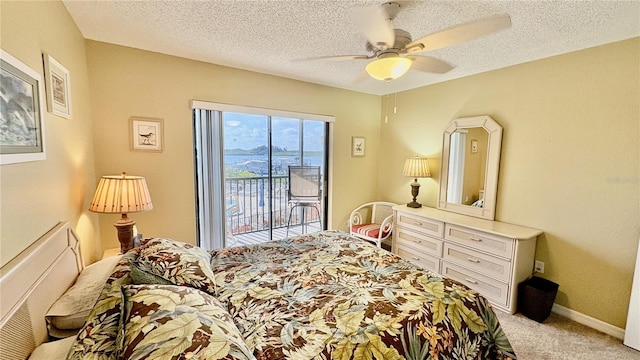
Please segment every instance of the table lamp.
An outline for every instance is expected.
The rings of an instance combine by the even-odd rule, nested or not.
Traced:
[[[414,177],[414,181],[411,185],[411,193],[413,197],[413,201],[407,204],[408,207],[415,208],[419,208],[423,206],[416,201],[419,191],[420,184],[418,183],[417,178],[422,178],[431,177],[429,169],[428,162],[427,158],[421,158],[417,156],[416,157],[408,158],[405,162],[403,171],[403,175],[410,177]]]
[[[89,209],[90,211],[100,213],[121,213],[121,217],[114,225],[117,229],[121,252],[124,253],[133,248],[133,230],[135,222],[127,217],[127,213],[147,211],[152,210],[153,206],[145,179],[144,177],[134,176],[129,176],[124,172],[119,176],[103,176],[99,182]]]

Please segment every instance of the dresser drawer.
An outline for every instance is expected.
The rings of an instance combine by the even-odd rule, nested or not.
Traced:
[[[402,212],[397,212],[397,216],[396,223],[399,226],[409,228],[423,233],[437,238],[443,238],[444,226],[442,222],[434,220],[421,217],[412,216]]]
[[[397,255],[408,261],[425,269],[438,273],[440,272],[440,261],[438,258],[423,254],[416,251],[412,248],[401,246],[397,246]]]
[[[503,259],[495,257],[450,243],[446,243],[444,246],[444,255],[443,259],[462,265],[479,273],[506,282],[510,281],[511,275],[511,263]]]
[[[471,248],[487,252],[510,260],[512,257],[514,246],[514,240],[512,239],[486,233],[459,226],[446,224],[444,239],[446,240],[461,244]]]
[[[494,304],[506,307],[509,299],[509,284],[505,283],[483,276],[472,271],[445,261],[442,261],[442,275],[462,283],[480,293]]]
[[[443,241],[439,239],[435,239],[421,233],[401,227],[397,227],[395,230],[396,240],[396,246],[409,247],[428,255],[434,256],[438,258],[442,256],[442,251]]]

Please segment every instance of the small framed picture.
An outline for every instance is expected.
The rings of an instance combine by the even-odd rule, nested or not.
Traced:
[[[130,149],[133,151],[161,152],[163,151],[163,120],[161,119],[132,117],[134,118],[130,118]]]
[[[476,154],[474,153],[478,153],[478,140],[474,140],[476,139],[472,140],[471,141],[471,153]]]
[[[70,72],[51,56],[47,53],[43,53],[43,59],[45,71],[46,96],[47,100],[47,110],[54,114],[68,119],[72,119],[72,112],[70,92]]]
[[[1,165],[32,161],[45,160],[46,156],[44,142],[44,122],[43,118],[44,94],[44,85],[40,74],[8,53],[0,49],[0,70],[2,101],[0,116],[0,161]]]
[[[355,136],[353,137],[352,138],[352,154],[350,154],[354,157],[360,157],[365,156],[365,137],[361,137]]]

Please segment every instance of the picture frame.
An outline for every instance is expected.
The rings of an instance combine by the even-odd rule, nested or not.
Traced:
[[[479,153],[478,152],[478,140],[472,139],[470,143],[471,146],[470,147],[471,151],[469,151],[473,154]]]
[[[70,89],[70,73],[64,66],[47,53],[43,53],[43,60],[45,72],[45,78],[47,105],[47,111],[59,116],[69,119],[73,118],[72,117],[71,94]]]
[[[153,118],[132,117],[130,120],[130,150],[133,151],[159,152],[163,152],[163,119]]]
[[[0,133],[0,165],[43,160],[46,160],[43,107],[44,87],[41,74],[34,70],[4,50],[0,49],[0,77],[4,101],[3,107],[6,106],[6,111],[0,112],[0,121],[3,125],[3,129]]]
[[[351,153],[352,157],[361,157],[365,156],[365,147],[366,141],[365,137],[357,136],[353,136],[352,139],[352,146]]]

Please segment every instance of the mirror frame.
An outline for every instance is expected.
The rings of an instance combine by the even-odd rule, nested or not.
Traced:
[[[440,186],[438,202],[438,208],[444,210],[457,213],[491,220],[495,220],[495,215],[499,169],[503,128],[493,119],[489,115],[482,116],[459,118],[452,120],[444,131],[440,178]],[[487,152],[485,176],[484,189],[484,202],[482,208],[446,202],[450,152],[450,140],[451,134],[460,129],[476,128],[482,126],[488,133]]]

